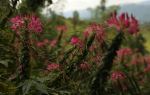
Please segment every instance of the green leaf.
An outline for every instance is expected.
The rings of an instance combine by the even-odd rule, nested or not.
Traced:
[[[6,67],[8,67],[8,60],[0,60],[0,64]]]
[[[24,95],[28,94],[30,90],[32,85],[33,85],[33,81],[31,80],[26,80],[24,83],[22,88],[23,94]]]
[[[48,89],[46,85],[45,84],[34,81],[34,85],[36,89],[42,93],[49,95],[48,93]]]

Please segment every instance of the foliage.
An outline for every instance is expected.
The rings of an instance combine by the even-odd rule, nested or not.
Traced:
[[[5,14],[3,15],[7,17],[5,27],[1,27],[0,34],[0,95],[69,95],[149,95],[149,84],[150,58],[149,53],[145,47],[146,39],[143,38],[148,36],[140,31],[146,31],[150,30],[145,26],[139,27],[139,23],[137,19],[132,15],[128,15],[127,13],[123,13],[119,16],[115,11],[110,15],[106,15],[113,10],[106,9],[102,11],[103,17],[102,15],[103,20],[99,18],[98,23],[93,23],[86,21],[80,20],[77,12],[74,12],[74,18],[69,18],[67,19],[52,12],[51,17],[45,17],[39,14],[41,12],[37,9],[44,6],[44,0],[41,0],[35,4],[34,0],[24,0],[20,5],[18,9],[15,7],[12,11],[11,18]],[[103,0],[102,4],[105,4],[105,0]],[[11,7],[7,2],[6,4]]]

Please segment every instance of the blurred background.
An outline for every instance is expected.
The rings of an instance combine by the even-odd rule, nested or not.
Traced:
[[[141,23],[148,23],[150,20],[150,13],[148,11],[150,8],[150,0],[101,0],[103,1],[99,0],[91,0],[93,1],[89,0],[54,0],[54,4],[49,7],[50,8],[56,12],[61,14],[65,17],[70,18],[68,17],[73,17],[73,13],[74,11],[78,11],[79,14],[81,19],[90,19],[95,17],[93,17],[94,13],[94,10],[98,15],[98,8],[100,9],[102,3],[104,3],[106,8],[113,7],[118,7],[116,8],[120,11],[118,12],[129,12],[127,13],[135,15],[138,19],[139,19]]]
[[[120,85],[116,87],[110,83],[106,88],[108,88],[109,95],[150,95],[150,87],[149,83],[150,79],[150,32],[150,0],[0,0],[0,95],[88,95],[89,90],[89,83],[101,65],[102,64],[108,61],[110,61],[109,63],[115,63],[111,71],[115,71],[119,70],[128,73],[131,77],[134,83],[130,84],[130,80],[127,79],[127,82],[122,81],[125,85],[129,84],[129,87],[122,87],[119,93],[117,89],[120,89]],[[113,12],[118,12],[118,16],[122,13],[128,13],[131,18],[129,18],[130,22],[134,19],[134,25],[130,24],[135,31],[138,27],[140,31],[135,35],[131,36],[129,32],[125,38],[116,35],[116,31],[114,28],[106,27],[108,23],[106,23],[110,17]],[[102,33],[100,37],[102,36],[102,42],[104,39],[104,44],[99,43],[99,41],[93,39],[94,36],[87,38],[85,32],[90,31],[91,33],[91,28],[95,29],[93,22],[96,22],[96,29],[98,25],[98,28]],[[111,47],[115,47],[118,42],[121,43],[121,52],[124,56],[125,51],[125,57],[123,62],[121,57],[116,56],[117,49],[116,51]],[[40,31],[33,31],[29,32],[23,30],[27,30],[31,25],[34,29]],[[112,40],[118,37],[124,40],[122,43],[118,41],[122,40]],[[26,27],[19,27],[27,20],[28,25],[23,25]],[[111,55],[112,61],[105,54]],[[138,20],[139,26],[134,18],[134,16]],[[130,91],[128,89],[132,90],[134,94],[130,94]],[[111,53],[111,48],[114,52],[113,56]],[[15,27],[19,29],[19,31],[15,31]],[[145,94],[139,94],[141,90]],[[104,56],[108,59],[102,60]],[[24,33],[30,34],[27,37]],[[115,59],[120,57],[120,61]],[[25,37],[29,43],[26,43]],[[21,77],[27,75],[27,78]],[[137,85],[136,80],[139,84],[139,86]],[[112,43],[116,41],[115,45]],[[65,93],[72,93],[70,94],[63,94]],[[107,34],[105,39],[105,33]],[[83,44],[84,48],[81,48]],[[120,76],[120,72],[118,76],[116,77]],[[72,42],[76,44],[72,44]],[[134,75],[136,79],[133,77]],[[124,93],[127,92],[128,94]]]
[[[150,51],[150,37],[149,39],[150,32],[149,34],[150,27],[149,29],[150,23],[150,12],[148,12],[150,9],[150,0],[91,0],[93,1],[89,0],[53,0],[53,4],[43,9],[42,13],[46,16],[48,17],[54,13],[55,13],[64,17],[68,19],[67,22],[72,18],[79,19],[82,21],[89,22],[100,22],[106,20],[109,14],[115,10],[119,13],[126,12],[130,14],[132,14],[139,20],[141,32],[146,40],[145,44],[144,44],[147,50]],[[77,26],[79,29],[81,26],[82,25]]]

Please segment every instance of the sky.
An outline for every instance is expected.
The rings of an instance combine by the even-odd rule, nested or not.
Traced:
[[[100,1],[101,0],[53,0],[54,3],[51,7],[51,8],[57,10],[55,11],[60,10],[64,12],[68,11],[81,10],[86,9],[90,7],[90,8],[94,8],[95,6],[99,5]],[[114,5],[127,4],[132,3],[136,3],[134,4],[139,3],[147,0],[107,0],[106,6]],[[60,3],[61,1],[61,5]]]

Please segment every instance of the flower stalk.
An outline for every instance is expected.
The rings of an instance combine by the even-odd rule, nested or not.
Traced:
[[[112,42],[111,46],[109,47],[107,53],[102,60],[102,64],[101,65],[98,69],[98,71],[97,71],[95,76],[92,81],[91,88],[91,95],[106,95],[106,93],[105,89],[106,83],[108,79],[106,78],[108,77],[113,65],[113,60],[117,54],[116,51],[120,48],[123,38],[123,32],[119,32]]]

